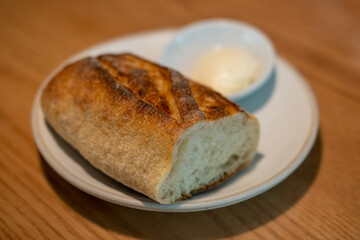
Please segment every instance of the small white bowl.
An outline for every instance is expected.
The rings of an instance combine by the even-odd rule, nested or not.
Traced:
[[[259,30],[248,24],[238,21],[223,19],[212,19],[210,20],[200,21],[189,25],[179,30],[175,36],[165,48],[160,58],[160,64],[176,69],[189,78],[196,62],[201,56],[217,47],[234,48],[246,51],[254,57],[258,63],[258,71],[257,78],[248,87],[226,96],[231,100],[236,101],[249,95],[258,89],[269,79],[275,64],[275,53],[273,45],[267,36]]]

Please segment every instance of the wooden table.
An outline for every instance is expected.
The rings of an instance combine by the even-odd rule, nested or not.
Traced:
[[[1,0],[0,5],[0,209],[0,239],[130,239],[135,238],[158,239],[215,239],[222,238],[245,239],[360,239],[360,52],[360,2],[356,0],[312,1],[257,1],[174,1],[49,1]],[[308,80],[316,95],[320,112],[320,129],[313,149],[302,165],[287,179],[272,189],[254,198],[232,206],[210,211],[190,213],[161,213],[136,210],[112,204],[88,195],[69,184],[50,168],[44,160],[35,145],[30,126],[30,115],[33,98],[40,84],[53,68],[73,54],[96,43],[112,38],[142,31],[180,26],[193,21],[212,17],[224,17],[237,19],[251,23],[266,32],[273,41],[279,54],[291,62]]]

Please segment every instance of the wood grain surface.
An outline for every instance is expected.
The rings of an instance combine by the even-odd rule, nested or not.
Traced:
[[[360,1],[325,0],[317,1],[306,0],[283,1],[277,0],[209,1],[129,1],[50,1],[0,0],[0,239],[201,239],[360,239],[360,24]],[[314,146],[303,164],[287,179],[272,189],[254,198],[232,206],[204,212],[186,213],[162,213],[142,211],[111,204],[86,194],[69,184],[48,166],[35,145],[30,126],[30,115],[33,98],[41,82],[64,59],[96,43],[116,37],[143,31],[180,26],[193,21],[212,17],[225,17],[245,21],[262,29],[273,40],[278,54],[290,61],[308,80],[316,95],[320,112],[320,129]]]

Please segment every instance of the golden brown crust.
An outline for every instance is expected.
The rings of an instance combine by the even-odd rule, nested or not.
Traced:
[[[177,140],[185,130],[203,120],[211,121],[244,111],[220,95],[210,89],[186,79],[180,73],[153,63],[130,54],[119,55],[103,55],[96,58],[91,57],[80,60],[67,66],[54,77],[43,91],[41,102],[44,115],[52,127],[93,165],[115,179],[132,188],[156,200],[157,190],[161,181],[171,168],[173,148]],[[222,179],[210,185],[217,185],[229,176],[225,175]]]
[[[150,105],[154,106],[157,110],[162,112],[175,119],[185,127],[189,127],[197,122],[206,119],[205,115],[201,111],[197,103],[192,96],[192,94],[188,80],[184,78],[181,74],[173,70],[165,68],[130,54],[122,54],[120,55],[102,55],[97,58],[103,66],[113,77],[120,85],[124,86],[136,95],[136,97]]]
[[[54,129],[93,165],[124,184],[146,194],[151,197],[157,196],[155,190],[162,177],[170,168],[173,147],[177,139],[185,129],[180,127],[176,120],[170,116],[158,110],[153,106],[138,99],[134,93],[118,84],[95,58],[86,58],[68,66],[55,76],[44,90],[41,101],[43,111],[47,120]]]
[[[201,120],[213,121],[226,116],[245,111],[216,92],[209,88],[187,79],[176,71],[158,65],[131,54],[109,55],[98,56],[97,59],[100,63],[109,73],[117,83],[133,93],[138,98],[162,112],[175,119],[186,127],[190,126]]]
[[[194,98],[199,105],[200,110],[205,114],[208,121],[212,121],[231,115],[235,114],[239,112],[242,112],[248,115],[249,114],[239,106],[233,103],[218,93],[211,89],[205,86],[189,80],[190,82],[190,86],[192,90]]]

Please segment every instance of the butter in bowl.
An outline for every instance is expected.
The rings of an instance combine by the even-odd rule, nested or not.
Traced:
[[[246,23],[238,21],[223,19],[211,19],[190,24],[180,29],[176,35],[165,48],[160,58],[161,64],[178,70],[188,77],[212,88],[233,101],[238,100],[250,95],[258,89],[269,79],[275,64],[275,53],[273,45],[266,35],[256,28]]]

